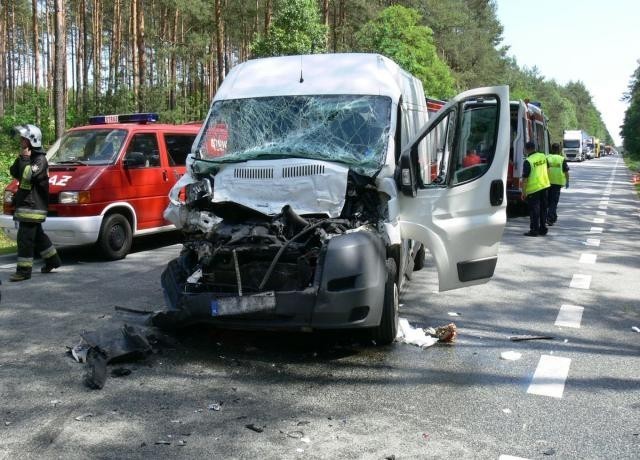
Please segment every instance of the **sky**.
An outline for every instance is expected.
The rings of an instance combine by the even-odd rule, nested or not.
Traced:
[[[627,104],[619,100],[627,90],[632,75],[639,65],[640,53],[640,0],[496,0],[498,17],[504,28],[502,45],[509,46],[508,55],[515,57],[519,67],[538,68],[542,76],[563,85],[570,81],[582,81],[591,94],[595,105],[602,115],[603,120],[616,145],[621,145],[620,130]]]

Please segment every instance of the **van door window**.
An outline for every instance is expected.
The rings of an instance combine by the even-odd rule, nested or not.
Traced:
[[[131,166],[140,168],[157,167],[161,166],[160,155],[157,139],[155,133],[138,133],[140,134],[135,134],[129,144],[125,158]]]
[[[165,144],[167,149],[169,164],[171,166],[186,166],[186,156],[190,153],[192,145],[195,139],[195,135],[173,134],[164,134]]]
[[[498,123],[499,107],[496,100],[488,98],[480,101],[470,101],[465,103],[460,122],[460,137],[456,149],[454,173],[452,177],[452,185],[472,181],[483,175],[489,168],[494,158]]]
[[[451,110],[438,121],[436,121],[435,127],[426,134],[415,147],[418,156],[419,178],[423,187],[439,187],[447,185],[448,172],[450,168],[453,137],[455,130],[455,110]]]

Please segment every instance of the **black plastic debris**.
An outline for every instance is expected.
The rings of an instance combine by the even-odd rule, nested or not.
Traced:
[[[261,427],[256,425],[252,423],[253,424],[249,424],[245,425],[245,429],[246,428],[258,433],[262,433],[264,431],[264,427]]]
[[[111,376],[116,377],[121,377],[130,375],[132,372],[130,369],[121,367],[120,367],[113,369],[111,372]]]
[[[541,340],[552,340],[556,338],[552,336],[540,335],[521,335],[519,336],[510,336],[510,340],[516,342],[522,341]]]
[[[106,381],[107,375],[106,367],[107,363],[107,356],[102,350],[96,347],[94,347],[88,350],[86,361],[86,372],[83,379],[86,386],[92,389],[102,389]]]

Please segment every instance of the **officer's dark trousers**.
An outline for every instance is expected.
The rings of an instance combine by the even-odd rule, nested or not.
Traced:
[[[557,221],[557,208],[560,196],[562,186],[558,185],[552,184],[549,189],[548,196],[548,201],[547,222],[554,223]]]
[[[543,234],[547,232],[546,222],[547,208],[547,188],[528,195],[527,200],[529,206],[530,220],[530,231],[534,233]]]
[[[42,257],[46,260],[52,257],[59,257],[48,236],[44,233],[41,223],[25,222],[20,221],[17,236],[18,255],[17,253],[18,262],[17,271],[19,272],[31,274],[35,251],[38,251]]]

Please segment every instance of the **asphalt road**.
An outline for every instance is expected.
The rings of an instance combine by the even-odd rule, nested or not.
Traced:
[[[428,266],[416,275],[401,298],[401,314],[417,326],[438,326],[455,321],[459,334],[457,343],[422,349],[402,343],[378,348],[346,334],[283,334],[226,332],[201,328],[184,331],[176,345],[141,362],[122,364],[133,372],[131,376],[108,379],[103,390],[90,390],[82,384],[83,367],[65,354],[66,348],[78,342],[80,331],[94,329],[110,322],[115,306],[152,310],[164,305],[158,276],[167,262],[179,252],[179,244],[160,246],[166,240],[144,239],[124,261],[104,263],[86,250],[63,251],[63,268],[49,276],[36,272],[30,282],[8,283],[14,258],[0,258],[2,301],[0,305],[0,458],[376,458],[451,458],[462,459],[557,458],[561,459],[640,458],[640,334],[631,328],[640,326],[640,250],[639,203],[630,186],[630,176],[621,159],[609,157],[571,165],[571,188],[562,192],[558,221],[546,237],[527,238],[528,218],[509,219],[494,279],[485,285],[437,294],[435,272]],[[552,335],[552,340],[509,341],[515,335]],[[520,352],[518,361],[502,360],[502,352]],[[260,433],[246,428],[250,423],[262,429]],[[216,402],[221,410],[208,409]]]

